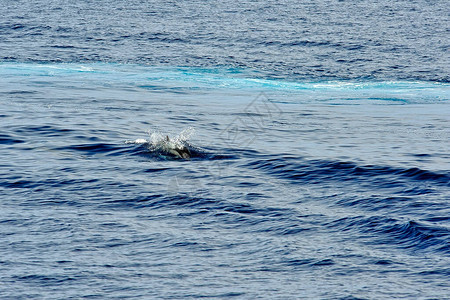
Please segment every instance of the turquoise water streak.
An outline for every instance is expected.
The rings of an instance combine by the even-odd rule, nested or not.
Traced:
[[[149,92],[165,88],[169,91],[178,89],[195,90],[223,90],[230,91],[237,90],[275,92],[292,94],[298,96],[304,95],[308,97],[315,94],[315,101],[331,99],[335,97],[352,100],[351,94],[358,95],[359,99],[396,101],[418,103],[433,103],[450,100],[450,84],[436,82],[412,81],[371,81],[367,80],[351,81],[318,81],[310,82],[306,81],[294,82],[284,80],[266,79],[260,79],[257,73],[241,69],[195,68],[166,68],[134,65],[104,64],[36,64],[4,63],[0,65],[0,71],[4,79],[16,80],[22,76],[35,76],[39,78],[52,77],[67,78],[71,80],[80,81],[86,80],[97,81],[99,85],[115,84],[115,87],[124,86],[148,89]],[[378,98],[377,95],[385,95]]]

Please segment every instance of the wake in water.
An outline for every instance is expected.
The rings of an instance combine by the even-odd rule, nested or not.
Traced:
[[[174,159],[178,159],[189,160],[193,158],[201,156],[201,150],[191,145],[188,141],[190,137],[194,134],[195,130],[191,127],[184,130],[177,136],[173,137],[169,137],[169,135],[164,134],[160,132],[154,132],[150,133],[150,139],[137,139],[134,141],[126,141],[126,143],[131,144],[135,144],[145,146],[147,151],[151,154],[163,159],[167,160]]]

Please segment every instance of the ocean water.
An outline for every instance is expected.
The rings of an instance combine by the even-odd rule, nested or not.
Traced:
[[[229,299],[450,299],[450,159],[449,6],[445,1],[378,1],[374,3],[359,1],[176,1],[8,1],[0,0],[0,299]],[[190,159],[181,158],[180,149],[187,149]]]

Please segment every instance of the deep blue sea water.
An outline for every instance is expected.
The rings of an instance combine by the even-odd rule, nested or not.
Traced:
[[[231,1],[0,1],[0,299],[229,299],[450,299],[450,114],[449,7],[446,1]],[[181,159],[174,151],[181,145],[188,148],[191,159]]]

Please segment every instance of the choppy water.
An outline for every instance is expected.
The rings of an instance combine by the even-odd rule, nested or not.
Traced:
[[[205,298],[270,299],[450,299],[450,189],[448,49],[448,9],[445,1],[382,2],[369,4],[357,1],[282,2],[258,1],[237,3],[105,1],[35,3],[0,1],[0,84],[0,283],[1,299],[135,298],[150,299]],[[183,159],[170,150],[188,146],[190,159]]]

